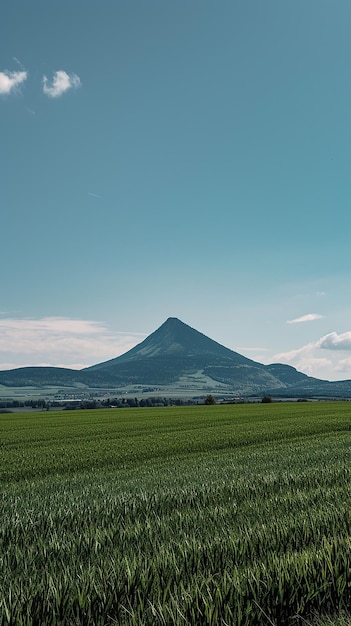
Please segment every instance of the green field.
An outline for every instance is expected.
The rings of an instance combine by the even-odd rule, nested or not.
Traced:
[[[0,626],[107,625],[111,624],[150,625],[234,626],[316,624],[325,614],[341,625],[348,622],[334,616],[351,612],[351,403],[289,403],[150,409],[106,410],[0,415]]]

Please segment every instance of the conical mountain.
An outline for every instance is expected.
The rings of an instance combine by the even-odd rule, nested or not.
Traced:
[[[245,393],[259,391],[263,388],[278,388],[286,386],[263,365],[247,358],[225,347],[172,316],[142,342],[121,356],[100,364],[87,368],[87,372],[105,372],[118,383],[148,385],[175,385],[179,388],[215,389],[224,390],[233,385],[237,393]]]
[[[254,364],[255,362],[227,348],[220,344],[176,318],[170,317],[155,331],[148,336],[147,338],[127,352],[120,356],[105,362],[86,368],[86,370],[109,369],[122,362],[143,359],[149,359],[157,357],[190,357],[209,356],[219,357],[240,363],[247,363]]]

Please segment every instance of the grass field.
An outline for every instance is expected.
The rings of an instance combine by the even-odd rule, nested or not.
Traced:
[[[348,619],[334,616],[351,612],[351,403],[295,403],[65,412],[0,415],[0,626],[108,625],[120,624],[144,626],[165,625],[251,626],[259,624],[293,625],[319,622],[316,616],[330,616],[324,623],[346,624]]]

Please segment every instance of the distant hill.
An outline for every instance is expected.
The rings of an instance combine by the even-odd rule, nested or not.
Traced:
[[[0,371],[0,384],[9,387],[22,387],[31,386],[35,387],[56,386],[60,387],[83,386],[90,386],[94,387],[113,383],[106,374],[102,375],[98,374],[90,375],[82,370],[75,370],[66,368],[50,367],[26,367],[10,370]]]
[[[0,372],[0,384],[8,387],[33,386],[44,388],[49,386],[97,388],[114,387],[126,388],[134,394],[146,387],[170,394],[173,392],[192,394],[212,393],[241,396],[267,394],[296,397],[312,395],[316,396],[351,397],[351,381],[329,382],[310,377],[288,365],[280,364],[263,365],[225,347],[179,320],[171,317],[143,341],[121,356],[79,371],[62,368],[46,367],[28,367]]]

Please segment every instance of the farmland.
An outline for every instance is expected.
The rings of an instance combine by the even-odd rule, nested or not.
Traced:
[[[297,403],[62,412],[0,415],[0,589],[0,626],[67,625],[192,625],[196,626],[323,623],[318,619],[351,611],[351,403]]]

